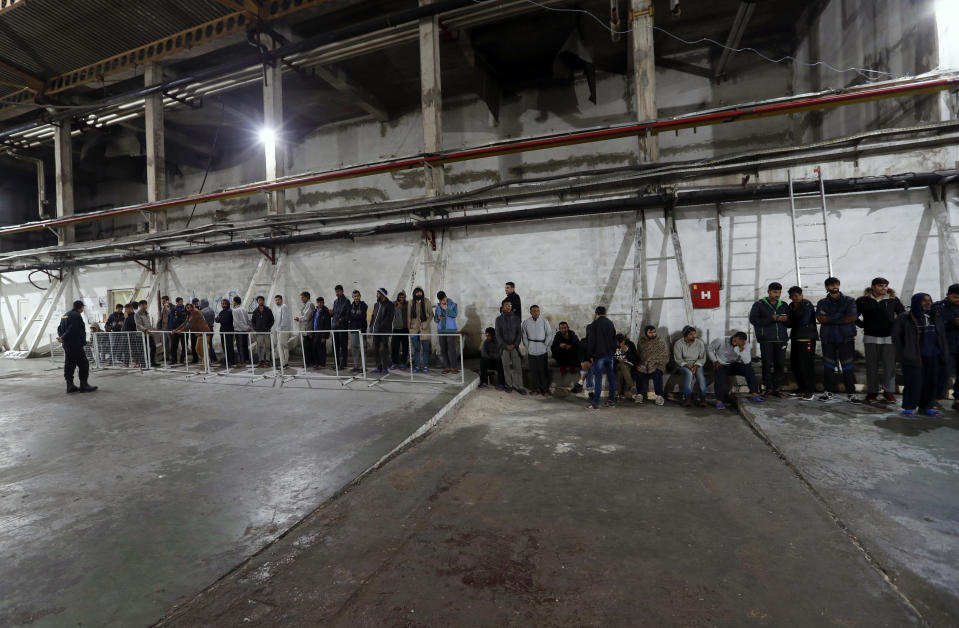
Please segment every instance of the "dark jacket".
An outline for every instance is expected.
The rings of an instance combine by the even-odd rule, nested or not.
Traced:
[[[123,322],[121,331],[126,332],[133,332],[137,331],[135,317],[135,312],[127,315]]]
[[[522,319],[523,314],[522,310],[521,299],[517,293],[513,292],[512,294],[506,296],[504,300],[509,301],[512,307],[511,314],[516,316]]]
[[[221,332],[234,332],[234,323],[232,308],[228,307],[222,310],[215,316],[215,322],[220,325],[219,330]]]
[[[784,342],[788,339],[787,322],[780,322],[773,319],[773,315],[789,315],[789,308],[786,302],[781,299],[774,303],[769,301],[768,297],[764,297],[753,304],[749,316],[749,322],[754,326],[757,342]]]
[[[371,322],[371,331],[374,333],[391,333],[393,329],[393,323],[396,312],[396,307],[394,303],[388,300],[381,301],[377,300],[374,304]]]
[[[83,347],[86,343],[86,330],[84,321],[80,312],[72,310],[62,316],[57,331],[57,336],[62,339],[62,343],[65,349],[78,349]]]
[[[268,332],[272,329],[274,322],[274,316],[272,310],[264,304],[262,312],[258,305],[251,315],[251,320],[253,331],[263,333]]]
[[[615,340],[616,331],[612,322],[606,316],[601,316],[587,327],[587,356],[594,359],[598,359],[613,356],[617,347]]]
[[[215,317],[215,314],[213,310],[209,305],[209,301],[206,299],[201,299],[200,301],[199,308],[204,319],[211,330],[213,329]]]
[[[955,356],[959,355],[959,326],[954,322],[959,316],[959,304],[954,304],[945,299],[934,304],[934,308],[938,315],[941,319],[946,332],[947,342],[951,355]]]
[[[350,310],[350,306],[351,302],[344,296],[339,296],[334,301],[331,316],[333,329],[347,329],[349,324]]]
[[[481,346],[481,357],[490,360],[500,360],[501,350],[495,337],[493,340],[484,340]]]
[[[825,316],[828,320],[820,325],[820,335],[822,342],[840,344],[854,339],[857,333],[855,321],[847,323],[842,320],[849,317],[856,318],[857,314],[856,304],[853,298],[840,293],[838,299],[834,299],[828,296],[819,301],[816,308],[817,316]]]
[[[639,360],[638,351],[636,345],[631,340],[627,339],[625,342],[626,346],[625,350],[617,346],[615,355],[618,357],[624,357],[631,367],[635,366]]]
[[[114,312],[108,318],[105,324],[105,330],[108,332],[118,332],[122,330],[124,319],[125,321],[125,316],[121,311],[120,313]]]
[[[897,354],[903,365],[916,366],[921,366],[923,361],[919,317],[923,316],[920,306],[916,308],[914,296],[913,300],[914,306],[910,311],[900,314],[894,323],[892,335]],[[949,353],[944,322],[939,313],[933,308],[930,313],[930,317],[935,329],[938,352],[937,358],[942,366],[947,365]]]
[[[368,327],[367,315],[368,307],[364,300],[358,303],[350,302],[349,307],[349,312],[348,329],[353,330],[358,330],[365,333]]]
[[[175,306],[171,311],[169,322],[169,328],[171,331],[179,327],[186,321],[187,317],[185,309],[185,306],[179,305],[181,306]]]
[[[568,332],[568,338],[564,338],[561,332],[557,331],[551,345],[551,351],[554,356],[557,354],[567,350],[560,348],[559,344],[568,344],[572,348],[568,349],[575,355],[577,354],[580,341],[575,333],[571,329]]]
[[[409,324],[410,302],[405,299],[401,305],[398,301],[394,302],[394,316],[392,326],[394,330],[409,330]]]
[[[791,330],[790,338],[793,340],[814,340],[818,339],[818,329],[815,314],[816,310],[812,303],[806,299],[802,299],[799,303],[789,303],[789,315],[788,326]]]
[[[519,317],[513,316],[512,312],[508,315],[504,313],[499,315],[494,324],[497,342],[501,350],[506,350],[507,345],[514,345],[518,348],[520,346],[522,337],[521,320]]]
[[[877,337],[886,337],[891,336],[894,322],[898,315],[904,312],[905,308],[893,290],[887,290],[888,298],[878,300],[873,297],[872,287],[866,289],[864,296],[860,297],[856,300],[856,306],[859,317],[856,322],[857,326],[863,329],[865,335]]]
[[[312,327],[314,331],[326,331],[331,329],[332,321],[332,313],[325,305],[324,306],[317,308],[313,319],[313,325]],[[328,339],[330,335],[329,333],[324,334],[316,334],[316,336],[322,339]]]

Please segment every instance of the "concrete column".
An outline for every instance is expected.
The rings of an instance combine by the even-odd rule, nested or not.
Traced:
[[[636,98],[636,115],[638,121],[654,120],[658,116],[655,101],[655,64],[653,38],[653,0],[630,0],[630,15],[633,81],[633,88]],[[640,163],[651,163],[659,160],[658,140],[654,134],[639,138]]]
[[[285,176],[285,151],[282,132],[283,124],[282,69],[280,62],[276,61],[274,66],[265,65],[263,91],[264,117],[264,128],[267,132],[264,136],[264,143],[266,162],[266,177],[268,181]],[[272,215],[285,213],[285,191],[269,192],[270,199],[268,213]]]
[[[54,136],[56,184],[56,218],[74,216],[73,174],[72,125],[68,119],[59,123]],[[63,245],[74,241],[74,226],[62,227],[58,239],[59,244]]]
[[[167,198],[165,164],[164,112],[162,92],[146,97],[145,103],[146,166],[148,202],[153,202]],[[145,87],[163,82],[163,71],[160,65],[152,63],[145,66]],[[165,212],[150,213],[150,232],[153,233],[167,229],[167,216]]]
[[[442,98],[438,16],[421,19],[419,27],[420,55],[421,99],[424,133],[424,150],[427,154],[442,151]],[[435,196],[443,194],[445,189],[444,172],[441,166],[433,168],[428,166],[425,170],[427,196]],[[421,5],[431,4],[431,0],[420,0]]]

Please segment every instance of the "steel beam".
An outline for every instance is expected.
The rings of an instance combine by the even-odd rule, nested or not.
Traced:
[[[44,83],[43,79],[34,76],[18,68],[12,66],[6,62],[0,61],[0,70],[8,74],[13,75],[20,79],[20,83],[11,85],[18,87],[24,87],[36,92],[42,92],[44,88]]]
[[[63,120],[55,129],[55,165],[56,187],[56,214],[58,219],[68,219],[74,216],[73,162],[72,137],[71,133],[72,127],[71,121]],[[58,234],[58,240],[61,245],[74,242],[74,226],[64,225]]]
[[[739,6],[721,55],[717,63],[714,73],[714,78],[718,79],[723,76],[727,64],[733,53],[732,51],[739,48],[744,34],[750,20],[755,10],[756,5],[754,0],[743,0]]]
[[[148,202],[155,202],[167,197],[166,181],[165,154],[164,111],[163,94],[153,94],[145,98],[146,173],[147,177],[147,192]],[[145,69],[145,85],[148,86],[163,82],[163,68],[155,63],[149,63]],[[167,218],[165,213],[151,213],[149,223],[150,233],[167,230]]]
[[[0,14],[2,14],[23,7],[27,4],[28,0],[0,0]]]
[[[241,12],[246,14],[252,18],[259,18],[261,8],[252,0],[215,0],[220,4],[235,12]]]

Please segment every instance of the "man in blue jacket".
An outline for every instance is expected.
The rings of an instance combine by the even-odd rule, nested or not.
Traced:
[[[754,327],[761,354],[763,381],[766,396],[786,397],[780,390],[785,380],[784,367],[788,335],[787,326],[789,319],[789,306],[781,299],[782,285],[776,281],[768,285],[767,296],[754,303],[750,312],[749,321]]]
[[[824,283],[828,296],[820,300],[816,306],[817,318],[821,325],[820,335],[824,365],[824,394],[820,396],[820,400],[828,402],[839,389],[835,381],[835,373],[841,372],[845,389],[851,403],[862,403],[855,395],[854,354],[854,340],[857,332],[855,322],[858,317],[855,300],[843,294],[840,290],[840,279],[830,276]]]

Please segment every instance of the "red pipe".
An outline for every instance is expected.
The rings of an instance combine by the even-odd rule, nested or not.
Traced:
[[[161,201],[0,228],[0,237],[20,233],[127,215],[143,211],[161,211],[181,206],[227,199],[350,178],[355,178],[420,167],[424,165],[436,165],[495,156],[626,137],[776,115],[783,115],[805,110],[829,108],[887,98],[941,91],[959,85],[959,77],[947,78],[874,88],[864,88],[839,94],[797,99],[779,103],[732,109],[724,111],[630,124],[554,136],[506,141],[494,145],[368,164],[319,174],[293,177],[269,182],[262,182],[206,194]]]

